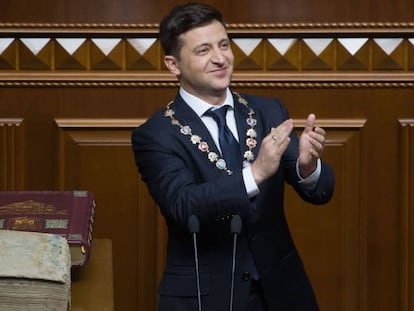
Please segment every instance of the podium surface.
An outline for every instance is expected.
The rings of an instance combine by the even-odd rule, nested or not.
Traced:
[[[112,243],[110,239],[93,239],[89,261],[84,266],[77,269],[73,272],[71,287],[71,311],[114,311],[113,290],[112,252]]]

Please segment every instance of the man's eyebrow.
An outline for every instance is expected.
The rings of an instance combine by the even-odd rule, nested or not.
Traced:
[[[200,48],[206,47],[210,47],[214,44],[207,42],[202,43],[198,44],[191,49],[193,51],[195,51]],[[227,37],[220,39],[217,44],[221,44],[225,42],[227,43],[230,42],[230,39]]]
[[[199,48],[209,46],[211,46],[211,44],[206,42],[204,43],[198,44],[195,46],[194,47],[192,50],[194,51],[198,49]]]

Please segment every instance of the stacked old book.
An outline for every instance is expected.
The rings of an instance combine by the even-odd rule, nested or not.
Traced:
[[[58,235],[65,238],[70,247],[72,267],[80,267],[84,265],[89,258],[92,239],[92,230],[96,205],[94,195],[88,191],[0,191],[0,229],[8,230],[49,233]]]
[[[0,230],[0,310],[5,311],[63,311],[70,310],[71,258],[69,246],[65,238],[55,234],[6,230]]]

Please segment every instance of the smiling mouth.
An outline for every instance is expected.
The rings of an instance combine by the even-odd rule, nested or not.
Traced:
[[[228,67],[221,67],[223,68],[218,68],[211,71],[212,74],[213,72],[213,74],[221,76],[226,74],[228,71]]]

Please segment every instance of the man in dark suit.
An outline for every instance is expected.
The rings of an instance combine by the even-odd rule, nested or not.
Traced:
[[[290,184],[305,201],[317,204],[327,203],[333,194],[334,176],[332,169],[320,159],[324,147],[325,131],[315,125],[315,114],[310,114],[300,138],[295,135],[293,122],[289,117],[286,109],[278,100],[234,93],[229,89],[234,60],[225,26],[220,13],[208,5],[193,3],[175,7],[160,23],[160,38],[165,54],[164,64],[179,79],[180,87],[177,97],[162,110],[156,113],[144,124],[133,131],[132,140],[137,167],[152,196],[160,208],[168,227],[167,263],[159,289],[159,310],[178,311],[197,310],[199,291],[203,310],[212,311],[228,310],[231,298],[233,310],[242,311],[254,310],[281,311],[318,311],[316,299],[289,231],[284,212],[284,183]],[[198,247],[200,291],[197,287],[192,238],[186,225],[192,214],[199,220]],[[234,297],[230,291],[232,280],[232,260],[234,236],[230,233],[230,222],[238,215],[242,220],[242,228],[236,241],[237,252],[234,279]],[[222,119],[213,114],[224,105]]]

